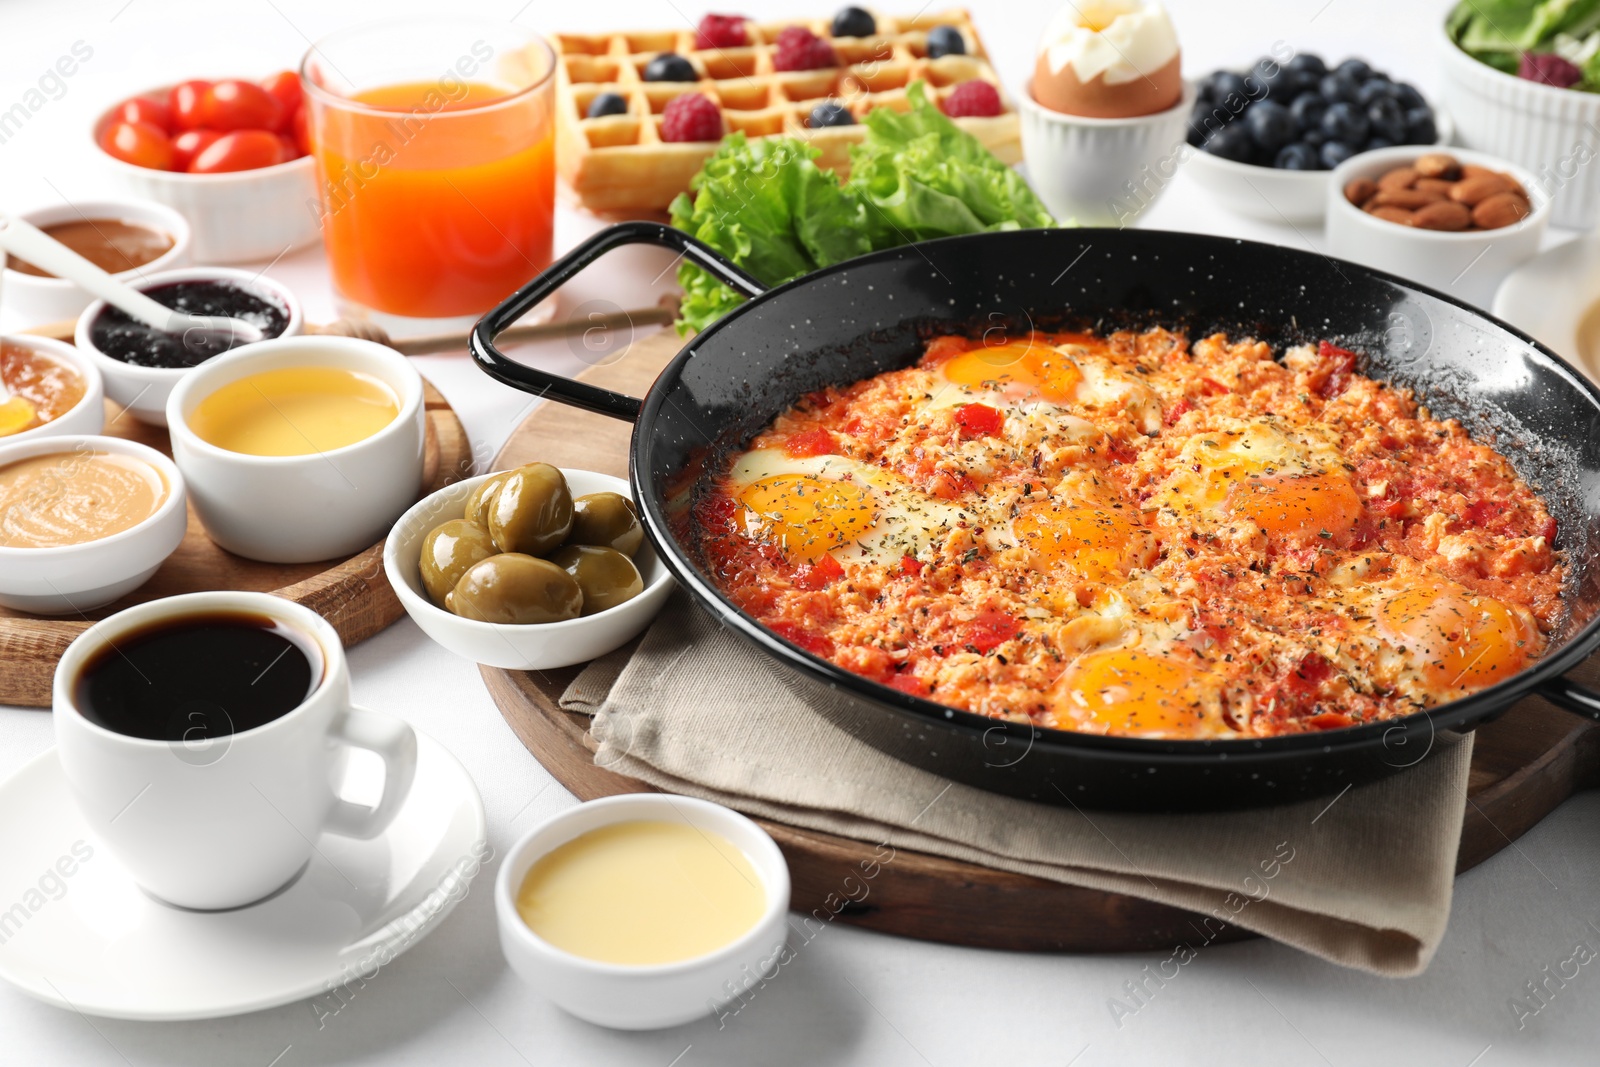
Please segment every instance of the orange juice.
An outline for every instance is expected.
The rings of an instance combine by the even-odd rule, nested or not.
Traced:
[[[554,200],[554,126],[549,86],[523,91],[486,82],[427,82],[402,83],[366,90],[339,101],[313,100],[310,113],[313,153],[317,159],[321,218],[334,287],[342,298],[368,309],[422,320],[481,315],[551,263]]]

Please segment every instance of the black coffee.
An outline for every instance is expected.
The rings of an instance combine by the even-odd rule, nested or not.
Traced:
[[[120,734],[154,740],[193,742],[247,731],[283,716],[303,703],[322,677],[320,658],[308,641],[270,617],[243,613],[215,612],[165,620],[120,636],[97,652],[82,668],[74,692],[75,705],[89,721]]]

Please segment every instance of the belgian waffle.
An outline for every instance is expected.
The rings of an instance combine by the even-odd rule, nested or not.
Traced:
[[[580,205],[599,214],[662,213],[716,147],[712,142],[668,143],[661,138],[661,113],[672,98],[691,91],[704,94],[720,107],[727,132],[742,131],[749,137],[785,135],[805,140],[821,151],[817,163],[847,176],[849,145],[862,139],[865,127],[858,125],[809,129],[805,123],[813,107],[830,98],[845,105],[858,119],[878,105],[906,109],[906,87],[918,78],[926,81],[931,99],[941,102],[959,83],[980,78],[999,88],[1004,111],[996,117],[967,117],[954,120],[1007,164],[1021,159],[1017,114],[999,82],[967,11],[954,10],[902,19],[877,15],[879,35],[859,38],[834,38],[827,19],[746,24],[751,44],[745,47],[698,50],[693,29],[557,36],[557,151],[559,172]],[[830,43],[843,65],[818,70],[779,72],[773,68],[774,43],[781,29],[800,24]],[[650,60],[661,52],[675,52],[691,62],[700,79],[692,82],[645,82],[641,73]],[[957,27],[965,40],[966,54],[927,57],[927,31],[945,25]],[[627,114],[586,119],[592,99],[604,92],[618,93],[628,102]]]

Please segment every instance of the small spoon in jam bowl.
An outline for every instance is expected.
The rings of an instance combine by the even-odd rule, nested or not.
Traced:
[[[184,347],[197,354],[215,354],[236,346],[263,340],[264,334],[257,326],[244,320],[225,316],[195,316],[169,308],[122,282],[92,262],[23,219],[0,212],[0,248],[75,284],[154,329],[183,336]]]

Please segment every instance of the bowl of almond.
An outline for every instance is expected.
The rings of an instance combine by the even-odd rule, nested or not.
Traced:
[[[1331,255],[1375,267],[1439,289],[1471,304],[1488,307],[1499,284],[1510,271],[1537,254],[1551,214],[1550,199],[1532,173],[1496,157],[1463,149],[1424,152],[1411,145],[1362,152],[1332,171],[1325,227]]]

